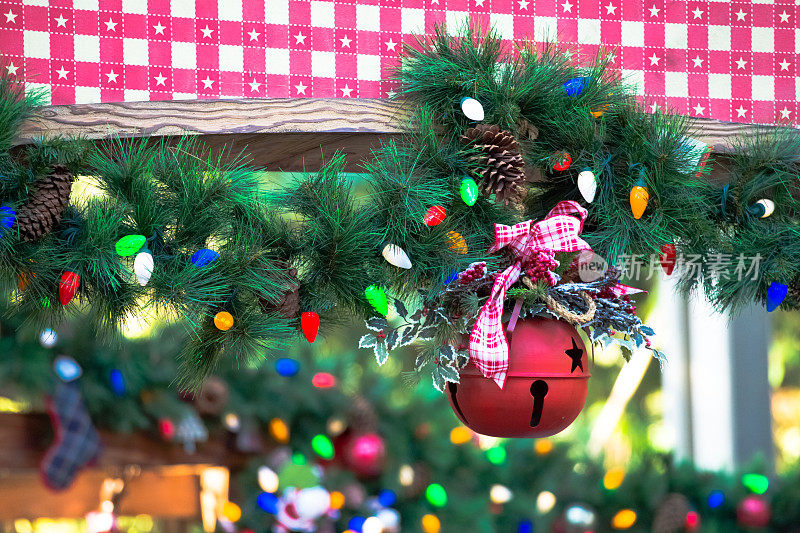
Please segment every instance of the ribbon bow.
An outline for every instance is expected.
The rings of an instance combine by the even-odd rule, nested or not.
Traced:
[[[496,243],[487,252],[492,253],[506,247],[512,251],[516,260],[513,264],[496,277],[489,299],[484,305],[479,314],[470,336],[469,347],[470,358],[483,375],[492,379],[502,388],[505,382],[508,369],[508,343],[503,329],[502,318],[506,290],[518,280],[523,266],[534,250],[542,248],[557,252],[569,252],[581,250],[591,250],[590,246],[579,236],[588,213],[587,210],[574,201],[562,201],[551,210],[545,219],[533,224],[530,220],[511,226],[495,224]],[[570,215],[577,214],[579,219]]]

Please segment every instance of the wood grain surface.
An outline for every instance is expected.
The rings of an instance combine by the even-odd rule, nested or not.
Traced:
[[[93,140],[101,140],[115,134],[125,137],[173,137],[185,134],[202,136],[213,150],[218,151],[228,147],[230,153],[239,153],[246,148],[252,165],[270,170],[316,170],[324,158],[342,149],[348,157],[348,170],[358,170],[360,161],[369,157],[370,151],[384,141],[400,135],[409,115],[409,108],[400,101],[382,99],[292,98],[288,99],[247,99],[104,103],[51,106],[41,108],[33,119],[24,124],[15,142],[23,145],[42,135],[80,136]],[[716,152],[725,153],[733,136],[771,130],[774,126],[728,123],[705,119],[692,119],[694,137],[714,147]]]

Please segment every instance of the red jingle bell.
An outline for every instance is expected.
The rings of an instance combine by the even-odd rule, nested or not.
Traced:
[[[519,320],[513,333],[506,333],[509,340],[509,368],[505,385],[502,389],[492,380],[484,377],[471,362],[460,374],[460,383],[448,383],[448,396],[451,407],[461,421],[476,433],[498,437],[547,437],[560,432],[570,425],[580,413],[584,405],[588,388],[588,358],[583,341],[574,327],[564,321],[544,318]]]
[[[342,457],[345,465],[357,475],[361,477],[374,477],[379,475],[383,470],[386,454],[386,449],[384,439],[379,435],[375,433],[355,433],[344,437],[342,444]]]

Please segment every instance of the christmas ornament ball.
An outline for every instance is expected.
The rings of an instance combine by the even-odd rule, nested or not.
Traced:
[[[743,526],[753,528],[763,528],[769,526],[771,512],[769,503],[763,496],[755,495],[749,495],[740,501],[737,507],[737,521]]]
[[[232,314],[226,311],[220,311],[215,315],[214,319],[214,323],[217,328],[222,331],[227,331],[232,327],[234,323],[234,319]]]
[[[378,475],[382,472],[386,456],[386,450],[384,438],[376,433],[368,432],[366,433],[358,433],[346,436],[342,445],[342,456],[345,463],[356,475],[363,477],[374,477]]]
[[[448,383],[448,397],[451,407],[461,421],[476,433],[498,437],[547,437],[562,431],[572,423],[582,410],[588,389],[588,359],[583,341],[574,327],[564,321],[544,318],[519,320],[513,333],[507,333],[509,344],[509,369],[506,381],[502,389],[491,379],[484,377],[471,362],[460,374],[460,383]]]

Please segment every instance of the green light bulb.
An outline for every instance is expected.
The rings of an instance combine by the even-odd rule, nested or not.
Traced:
[[[312,449],[321,457],[328,460],[333,459],[335,453],[333,445],[331,441],[326,435],[319,434],[314,436],[311,443],[312,445]]]
[[[752,473],[742,475],[742,484],[755,494],[763,494],[767,491],[769,484],[769,479],[764,475]]]
[[[115,246],[117,252],[121,257],[130,256],[137,253],[146,243],[146,237],[142,235],[128,235],[118,240]]]
[[[371,285],[365,289],[365,296],[367,300],[377,312],[384,316],[388,315],[388,303],[386,294],[383,288],[373,285]]]
[[[485,452],[488,461],[495,465],[499,465],[503,464],[506,460],[507,454],[505,448],[500,446],[495,446],[497,447],[490,448]]]
[[[443,507],[447,504],[448,498],[446,491],[443,486],[437,483],[433,483],[427,487],[425,495],[430,504],[435,507]]]
[[[460,196],[464,203],[469,206],[473,206],[476,202],[479,195],[479,190],[475,181],[471,178],[467,177],[462,180],[460,187]]]

